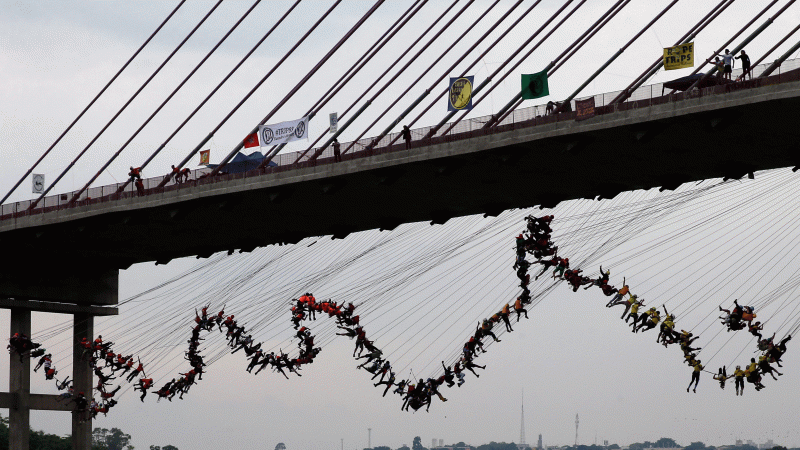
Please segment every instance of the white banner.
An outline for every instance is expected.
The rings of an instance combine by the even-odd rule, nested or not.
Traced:
[[[339,113],[335,112],[334,113],[330,113],[329,117],[330,119],[330,123],[329,130],[330,134],[335,134],[338,129],[338,114]]]
[[[304,118],[292,121],[283,122],[275,124],[261,125],[257,128],[261,147],[264,147],[282,144],[301,139],[307,139],[308,135],[308,116]]]

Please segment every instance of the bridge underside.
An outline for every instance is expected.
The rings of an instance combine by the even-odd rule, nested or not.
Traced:
[[[443,223],[451,217],[482,213],[493,215],[510,208],[556,205],[560,201],[579,198],[610,198],[623,191],[659,187],[673,189],[684,182],[719,177],[739,178],[755,171],[800,165],[800,135],[795,114],[800,110],[800,83],[796,82],[603,115],[581,122],[561,122],[500,132],[479,137],[269,175],[208,184],[148,196],[74,208],[0,222],[0,245],[17,263],[11,274],[68,267],[92,267],[104,270],[124,268],[136,262],[159,261],[193,255],[206,256],[219,251],[242,250],[319,235],[345,236],[351,232],[376,228],[391,229],[402,223],[425,221]]]

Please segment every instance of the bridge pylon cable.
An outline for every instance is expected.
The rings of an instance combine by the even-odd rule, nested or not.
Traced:
[[[50,152],[71,129],[77,122],[110,86],[135,58],[181,7],[187,0],[181,0],[177,6],[172,11],[151,34],[118,71],[106,84],[72,122],[41,156],[28,170],[3,198],[0,202],[1,205],[8,199],[19,186],[42,161]]]
[[[697,23],[685,34],[681,38],[676,41],[675,46],[691,42],[698,33],[714,20],[736,0],[721,0],[712,10]],[[660,57],[652,64],[630,84],[616,97],[608,105],[624,102],[632,93],[663,66],[663,57]]]
[[[50,186],[46,188],[40,196],[36,200],[32,201],[28,209],[32,211],[35,207],[47,194],[69,171],[105,131],[138,95],[173,57],[178,51],[221,4],[223,0],[218,0],[210,10],[159,66],[126,102],[68,166],[62,172]]]
[[[631,2],[627,0],[620,6],[621,2],[616,4],[602,17],[558,57],[546,67],[548,77],[552,76],[565,63],[586,43],[621,11],[621,10]],[[490,119],[482,128],[487,128],[500,123],[509,115],[524,101],[520,92],[511,101],[495,114],[494,113]],[[662,13],[672,7],[679,0],[674,0]],[[617,55],[621,54],[625,50],[620,50]],[[630,41],[624,48],[630,45]],[[565,57],[564,55],[568,52],[570,53]],[[604,19],[602,23],[599,22]],[[643,29],[640,34],[644,32]],[[590,82],[589,80],[586,85]]]
[[[736,33],[727,41],[722,45],[708,58],[707,58],[691,72],[688,76],[695,75],[706,65],[711,62],[711,58],[721,54],[724,50],[729,45],[757,20],[765,14],[770,8],[776,4],[779,0],[773,0]],[[674,89],[670,92],[670,96],[678,90]]]
[[[499,2],[495,1],[468,27],[443,51],[439,58],[429,65],[394,101],[390,102],[388,107],[374,119],[372,123],[361,132],[342,153],[346,153],[352,149],[357,142],[390,111],[393,105],[401,101],[405,93],[410,92],[413,87],[420,83],[424,76],[428,74],[441,60],[445,56],[457,45],[462,41],[466,35],[470,32],[494,9]],[[467,54],[485,40],[488,35],[492,32],[517,8],[522,4],[522,1],[517,1],[476,40],[465,54]],[[429,87],[420,95],[404,113],[405,115],[432,91]],[[455,66],[463,60],[463,57],[457,59],[437,80],[444,78]],[[325,143],[312,157],[312,159],[317,158],[329,143]],[[380,136],[374,139],[370,145],[370,148],[386,134],[390,131],[385,130]],[[391,130],[401,119],[397,119],[386,129]]]
[[[303,0],[296,0],[294,4],[283,14],[250,50],[236,65],[198,105],[161,145],[148,157],[140,167],[145,168],[189,121],[248,59],[255,51],[283,22],[288,16],[299,4]],[[127,179],[116,191],[117,195],[126,189],[131,180]],[[181,168],[188,163],[190,159],[195,155],[191,153],[176,167]],[[166,176],[168,182],[172,173]],[[166,184],[166,181],[162,183]]]
[[[780,9],[763,24],[735,47],[731,53],[735,55],[737,53],[773,23],[775,19],[788,9],[797,0],[789,0],[789,2]],[[696,81],[686,90],[687,92],[699,86],[705,79],[713,74],[718,70],[716,66],[715,67],[706,72],[700,79]],[[769,67],[764,73],[765,73],[771,69]]]
[[[473,108],[481,103],[506,77],[512,73],[536,50],[579,9],[585,4],[586,0],[582,0],[571,10],[544,36],[523,56],[507,70],[505,74],[500,76],[493,85],[488,86],[501,71],[509,63],[513,60],[515,54],[512,54],[502,65],[477,87],[473,91],[473,97],[482,91],[488,85],[487,92],[479,98],[473,102]],[[456,114],[456,110],[448,114],[435,126],[428,133],[423,139],[430,138]],[[558,16],[571,2],[567,2],[538,30],[544,30],[542,29]],[[454,127],[471,111],[466,111],[455,121],[451,125],[443,134],[445,134]],[[531,39],[530,39],[519,48],[524,48]]]
[[[318,156],[354,122],[386,89],[428,49],[452,24],[463,15],[475,0],[469,0],[453,17],[416,52],[393,76],[389,77],[388,81],[369,98],[356,113],[347,120],[323,145],[319,147],[311,157],[310,160],[314,160]],[[413,82],[411,86],[415,84],[434,66],[444,57],[445,52],[436,58],[432,64]],[[486,11],[490,10],[495,5],[499,2],[495,1]],[[475,23],[472,24],[465,32],[471,30]],[[312,149],[309,147],[301,156]],[[341,153],[346,153],[350,147],[348,147]],[[300,161],[299,156],[294,164]],[[484,12],[481,17],[485,16],[486,12]]]
[[[795,33],[800,29],[800,24],[794,28],[785,36],[780,40],[770,49],[761,56],[762,57],[750,66],[755,67],[759,65],[765,59],[771,54],[781,45],[785,42]],[[743,73],[738,77],[737,76],[737,81],[742,78],[747,74]]]
[[[155,110],[117,151],[80,190],[74,193],[67,205],[72,205],[78,200],[80,196],[110,165],[122,152],[130,143],[148,124],[201,67],[255,8],[262,0],[256,0],[238,20],[194,68],[162,102]]]
[[[537,0],[524,12],[478,56],[474,58],[472,63],[459,72],[464,76],[473,68],[520,23],[525,19],[532,10],[541,3],[541,0]],[[374,139],[369,145],[370,148],[377,146],[382,138],[396,125],[400,123],[411,111],[415,105],[411,105],[396,118],[392,125],[386,128],[383,133]],[[436,80],[429,86],[428,91],[433,91],[436,85],[449,74],[450,74],[457,64],[468,56],[471,50],[466,52],[449,68]],[[439,102],[440,97],[435,97],[415,118],[408,122],[407,126],[411,127],[425,114]],[[388,143],[389,148],[402,136],[399,134]],[[450,87],[446,87],[440,95],[446,95]]]
[[[392,39],[428,2],[428,0],[416,0],[378,40],[373,45],[328,91],[306,114],[310,118],[317,114],[321,108],[335,96],[340,90],[344,86]],[[284,143],[270,148],[265,157],[266,162],[263,162],[264,167],[287,145]],[[378,77],[370,87],[361,94],[359,101],[377,83],[381,77]],[[326,130],[310,145],[312,147],[329,132]],[[346,115],[357,102],[356,101],[338,117],[340,119]],[[387,73],[395,65],[393,64],[386,68]],[[420,35],[412,46],[422,38]]]
[[[298,90],[302,88],[305,84],[338,50],[366,21],[386,0],[377,0],[373,5],[328,52],[292,89],[259,123],[253,130],[249,132],[246,136],[258,131],[258,125],[264,125]],[[214,176],[233,158],[244,145],[244,141],[242,139],[209,175]],[[341,0],[334,4],[332,8],[339,4]],[[229,119],[230,115],[224,120]]]
[[[476,65],[524,19],[539,4],[541,0],[537,0],[510,25],[477,57],[465,68],[460,71],[462,78]],[[417,105],[428,94],[425,94],[400,114],[390,125],[386,127],[382,133],[373,139],[367,147],[371,149],[378,145],[383,138],[390,133],[393,128],[401,123],[404,119]],[[435,80],[425,92],[428,93],[434,90],[436,85],[454,70],[455,66],[462,60],[466,59],[473,49],[474,46],[467,51]],[[434,98],[432,102],[407,125],[410,127],[434,106],[439,100],[441,95],[446,95],[450,87],[446,87],[440,96]],[[402,136],[399,134],[388,143],[389,148]]]
[[[800,48],[800,40],[786,52],[777,60],[766,69],[758,78],[764,78],[768,76],[778,68],[779,68],[782,63]]]

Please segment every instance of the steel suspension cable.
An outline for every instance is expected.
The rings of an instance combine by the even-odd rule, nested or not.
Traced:
[[[218,0],[210,10],[190,32],[167,57],[153,73],[137,90],[117,112],[89,143],[56,179],[36,200],[32,201],[28,209],[32,210],[46,195],[67,173],[89,149],[94,143],[116,119],[138,95],[161,70],[172,58],[177,52],[221,4],[223,0]]]
[[[793,29],[785,36],[780,40],[770,49],[757,61],[750,67],[756,67],[773,52],[796,32],[800,29],[800,24]],[[743,78],[747,74],[743,73],[736,79],[738,80]]]
[[[620,6],[620,1],[610,9],[591,27],[557,58],[544,69],[548,71],[546,76],[550,77],[564,64],[585,44],[607,24],[618,13],[631,2],[627,0]],[[501,109],[498,113],[494,114],[483,128],[487,128],[500,123],[520,105],[523,101],[521,93],[516,95],[514,99]],[[679,0],[674,0],[667,9],[674,5]],[[570,52],[565,58],[563,55]]]
[[[309,119],[318,113],[321,108],[331,100],[341,88],[336,86],[343,86],[350,82],[353,77],[412,19],[422,8],[429,0],[417,0],[406,11],[373,45],[347,72],[329,90],[308,112]],[[265,166],[286,146],[286,143],[271,147],[265,156],[266,162],[261,162]],[[312,148],[328,131],[323,131],[321,135],[311,144]],[[338,118],[345,116],[349,109]],[[347,80],[343,80],[346,76]]]
[[[773,0],[768,5],[755,16],[735,34],[715,51],[710,57],[706,59],[688,75],[691,76],[697,74],[706,65],[712,61],[710,59],[718,55],[732,42],[738,37],[757,20],[767,12],[770,8],[776,4],[779,0]],[[670,93],[670,95],[676,92],[678,89],[673,89]]]
[[[213,136],[232,116],[255,92],[289,57],[310,35],[332,12],[343,0],[338,0],[331,6],[325,12],[284,55],[256,84],[215,127],[195,148],[191,150],[181,163],[180,167],[186,164]],[[170,172],[159,184],[157,188],[163,187],[171,178],[174,175]],[[238,148],[243,147],[243,140],[242,142]],[[216,169],[221,168],[220,164]]]
[[[258,131],[258,125],[263,125],[319,70],[333,55],[361,26],[386,0],[377,0],[375,3],[359,20],[315,66],[304,78],[300,80],[290,92],[286,94],[282,100],[276,105],[248,135]],[[231,160],[244,145],[243,139],[220,163],[209,175],[214,176]]]
[[[523,56],[510,68],[493,84],[487,88],[487,92],[473,103],[473,108],[481,103],[497,86],[532,54],[536,50],[581,7],[585,4],[586,0],[582,0],[571,10],[544,36]],[[488,85],[516,55],[510,55],[504,63],[473,91],[473,96],[483,90],[482,88]],[[435,126],[429,131],[425,138],[431,137],[457,113],[454,111],[447,115]],[[548,20],[537,32],[533,37],[553,20],[572,2],[569,0],[554,14]],[[463,113],[443,134],[448,132],[472,110]],[[528,39],[519,49],[523,48],[533,39]]]
[[[0,201],[0,205],[4,203],[27,177],[71,129],[86,112],[117,78],[141,51],[163,27],[187,0],[181,0],[179,3],[157,28],[145,41],[111,79],[107,83],[81,112],[44,153],[29,169],[23,176]]]
[[[461,73],[463,76],[476,65],[498,44],[537,6],[541,3],[541,0],[537,0],[524,12],[499,36],[477,57]],[[408,113],[410,113],[414,105],[410,105],[390,126],[386,128],[382,134],[377,137],[367,147],[372,148],[377,145],[384,136],[389,133],[391,129],[402,121]],[[435,97],[428,106],[413,119],[409,122],[407,126],[412,126],[425,114],[439,102],[439,97]],[[454,69],[458,62],[456,62],[428,87],[428,91],[433,90],[438,83],[448,74]],[[399,134],[389,142],[388,146],[392,145],[402,136]],[[441,95],[446,95],[450,88],[445,88]],[[459,60],[464,59],[469,53],[469,51],[463,54]]]
[[[145,168],[189,121],[246,61],[255,51],[277,28],[299,4],[303,0],[297,0],[262,37],[239,62],[217,85],[158,148],[148,157],[140,167]],[[191,152],[178,166],[179,170],[195,155]],[[131,182],[128,178],[117,191],[117,194],[121,193],[127,186]],[[166,176],[171,177],[172,173]],[[209,135],[208,139],[212,138]]]
[[[715,19],[736,0],[722,0],[715,7],[676,42],[675,46],[690,42],[698,33]],[[624,101],[640,86],[663,66],[663,57],[660,57],[652,64],[618,95],[609,104],[620,103]]]
[[[380,89],[369,98],[355,114],[349,118],[347,122],[340,127],[334,135],[330,138],[319,148],[315,152],[310,159],[314,159],[318,156],[342,133],[390,86],[393,82],[433,44],[471,5],[476,0],[468,0],[464,6],[428,40],[428,42],[419,49],[416,54],[409,59],[404,66],[399,69]],[[445,51],[443,54],[439,55],[429,67],[412,82],[411,86],[415,85],[424,75],[444,57]],[[342,152],[345,153],[351,148],[355,141]],[[466,31],[472,30],[476,22],[475,21]],[[496,0],[492,6],[497,4]],[[487,10],[491,10],[491,5]],[[485,12],[481,17],[487,13]]]
[[[359,140],[379,121],[391,110],[391,105],[395,104],[401,100],[404,94],[408,92],[421,81],[423,77],[439,63],[440,59],[437,59],[410,84],[408,88],[395,99],[382,113],[378,115],[368,127],[363,130],[359,136],[350,143],[343,153],[349,151],[355,144]],[[523,1],[517,1],[497,20],[477,39],[465,54],[470,52],[486,39],[490,33],[494,31]],[[443,51],[442,56],[447,55],[474,27],[478,25],[491,10],[499,3],[495,1],[457,38],[451,44],[447,49]],[[369,144],[369,149],[392,129],[401,119],[396,119],[393,123]],[[405,111],[409,111],[419,103],[425,97],[430,93],[431,89],[427,88]],[[437,79],[436,83],[447,75],[464,58],[459,58]],[[315,153],[315,156],[319,155],[324,148],[324,146]]]
[[[774,22],[774,20],[790,7],[797,0],[789,0],[789,2],[785,5],[756,30],[743,40],[740,44],[736,46],[732,52],[734,55],[750,42]],[[693,83],[686,91],[690,91],[698,86],[708,77],[718,70],[716,66],[707,72],[698,80]]]
[[[255,8],[262,0],[256,0],[251,6],[204,57],[156,109],[132,135],[118,150],[79,191],[74,194],[68,205],[74,204],[80,196],[122,152],[139,133],[161,110],[203,65],[219,47],[242,22]]]

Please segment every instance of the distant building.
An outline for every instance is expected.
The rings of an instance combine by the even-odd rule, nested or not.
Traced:
[[[539,434],[538,438],[537,449],[538,450],[543,450],[542,435],[543,434]]]

